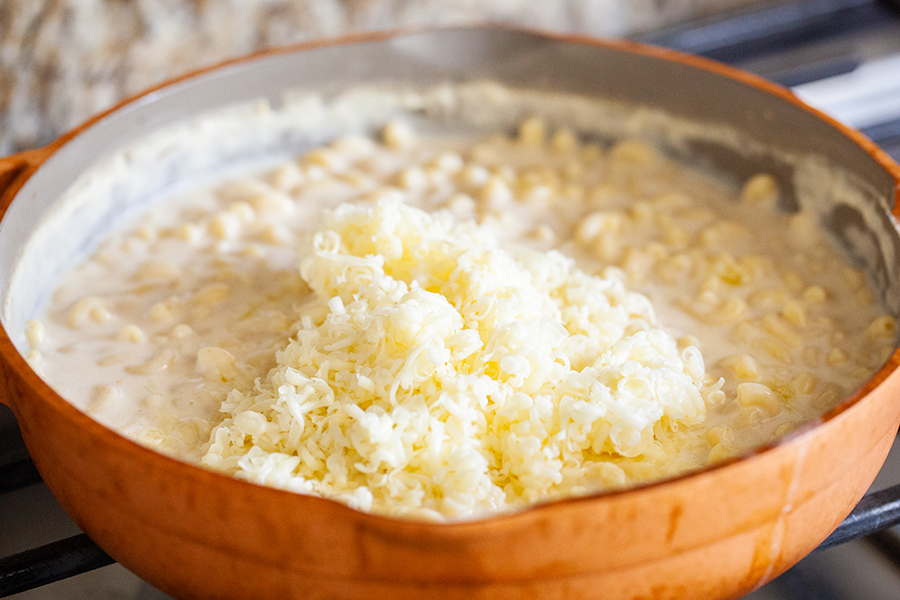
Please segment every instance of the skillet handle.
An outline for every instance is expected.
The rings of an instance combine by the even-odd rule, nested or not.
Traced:
[[[19,187],[16,185],[23,175],[30,174],[33,168],[39,164],[49,152],[49,148],[43,147],[7,156],[0,156],[0,199],[4,200],[0,202],[0,206],[5,207],[9,200],[6,196],[8,192],[13,191]]]
[[[0,196],[4,195],[5,192],[17,178],[28,166],[28,160],[21,154],[16,154],[10,156],[0,157]]]

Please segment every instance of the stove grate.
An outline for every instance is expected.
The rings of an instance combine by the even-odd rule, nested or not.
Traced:
[[[66,539],[32,549],[0,559],[0,598],[19,593],[111,564],[116,562],[83,533]]]

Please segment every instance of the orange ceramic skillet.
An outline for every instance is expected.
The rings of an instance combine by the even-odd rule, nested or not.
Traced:
[[[364,514],[332,501],[257,486],[173,460],[134,443],[91,420],[52,391],[22,359],[23,322],[36,307],[10,286],[11,272],[23,243],[38,222],[82,171],[109,152],[160,127],[210,109],[303,86],[341,85],[378,80],[433,82],[486,77],[517,86],[538,86],[659,107],[686,118],[733,125],[764,143],[792,151],[815,152],[866,184],[877,219],[835,213],[832,225],[839,237],[851,221],[855,230],[846,240],[869,236],[875,250],[862,260],[895,315],[900,291],[900,239],[893,221],[900,168],[863,137],[806,107],[787,92],[754,77],[708,61],[634,44],[493,29],[470,28],[416,33],[381,34],[296,46],[256,55],[187,77],[133,98],[44,148],[0,160],[0,291],[5,315],[0,334],[2,401],[13,408],[34,461],[50,489],[83,530],[119,562],[165,592],[182,599],[395,598],[505,598],[708,599],[737,597],[777,576],[815,547],[848,514],[875,476],[891,444],[900,420],[898,354],[846,401],[819,420],[753,454],[685,476],[624,491],[550,503],[513,514],[456,524],[426,524]],[[700,144],[694,150],[706,160],[740,175],[760,169],[764,156],[739,156]],[[46,241],[46,256],[72,248],[60,239]]]

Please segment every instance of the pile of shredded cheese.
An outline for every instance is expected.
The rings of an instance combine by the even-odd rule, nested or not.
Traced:
[[[221,407],[227,418],[213,430],[203,464],[253,482],[336,499],[362,510],[434,520],[482,516],[563,495],[580,494],[627,485],[627,477],[616,461],[658,451],[657,435],[702,421],[706,413],[703,358],[695,347],[682,348],[657,325],[649,299],[625,288],[619,272],[609,268],[602,277],[587,274],[561,253],[503,249],[491,231],[443,213],[429,214],[388,197],[370,206],[343,205],[323,216],[323,223],[300,250],[300,271],[316,298],[302,307],[296,333],[277,356],[277,365],[250,390],[233,390]]]

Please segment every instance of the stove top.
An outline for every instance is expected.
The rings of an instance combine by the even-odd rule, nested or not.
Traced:
[[[900,1],[858,0],[781,0],[729,15],[715,17],[642,36],[641,41],[707,56],[755,73],[791,88],[803,100],[866,134],[896,159],[900,161]],[[148,585],[116,563],[85,537],[49,493],[30,461],[10,412],[0,405],[0,558],[0,582],[0,596],[24,600],[90,599],[95,600],[165,600],[171,598]],[[900,529],[888,527],[900,519],[900,442],[896,444],[870,492],[887,490],[854,513],[827,542],[834,546],[813,553],[779,578],[747,596],[743,600],[893,600],[900,598]],[[13,595],[12,581],[21,585]]]

